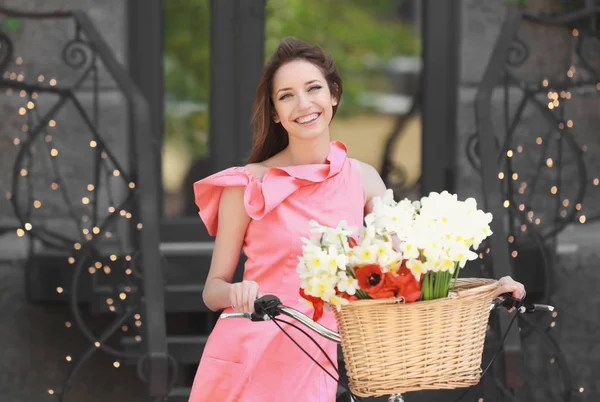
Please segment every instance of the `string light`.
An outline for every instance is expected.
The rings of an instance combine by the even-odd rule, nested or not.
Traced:
[[[21,104],[14,109],[18,114],[32,120],[35,116],[29,113],[38,109],[38,93],[27,90],[21,90],[15,91],[10,88],[6,90],[7,95],[17,95],[22,99]],[[57,147],[52,145],[53,136],[49,134],[50,129],[58,126],[54,116],[47,123],[47,132],[42,131],[38,139],[47,143],[48,147],[43,149],[53,158],[59,158],[62,154]],[[93,239],[92,234],[99,235],[104,224],[98,222],[98,215],[94,213],[94,224],[83,227],[91,218],[87,215],[81,215],[81,225],[79,229],[88,241]],[[107,304],[112,312],[120,310],[120,302],[125,301],[130,297],[131,287],[127,286],[116,293],[114,298],[106,298]],[[91,262],[87,270],[91,276],[101,269],[108,275],[111,274],[111,267],[99,261]],[[18,237],[23,237],[37,225],[36,221],[23,223],[23,227],[15,229]],[[57,79],[40,74],[32,78],[40,83],[46,82],[51,86],[59,85]],[[45,206],[50,201],[31,198],[26,202],[37,210]],[[23,73],[11,72],[4,72],[4,78],[13,80],[22,81],[26,78]],[[60,178],[54,177],[50,184],[51,191],[57,191],[60,187]],[[19,128],[25,135],[30,134],[30,124],[35,124],[29,120],[29,124],[24,122]],[[15,135],[12,139],[14,146],[21,146],[29,143]],[[36,173],[24,167],[18,170],[21,177],[26,177]],[[119,215],[129,220],[133,217],[132,213],[125,210],[119,210]],[[81,196],[82,205],[92,204],[93,197]],[[114,177],[127,176],[118,169],[114,169],[109,173]],[[97,190],[98,183],[94,184],[86,184],[87,191],[92,192]],[[136,182],[123,180],[130,190],[136,189]],[[68,293],[63,286],[54,286],[57,294]],[[136,314],[135,327],[143,327],[140,315]],[[66,258],[68,264],[72,265],[76,263],[75,254]],[[80,242],[74,242],[72,247],[76,250],[81,250],[84,245]],[[100,146],[96,140],[91,140],[89,144],[91,149]],[[72,362],[75,358],[70,354],[65,354],[65,361]],[[104,160],[108,159],[107,151],[102,151],[99,156]],[[116,254],[112,254],[108,258],[115,263],[119,258]],[[65,321],[64,325],[68,330],[74,325],[69,321]],[[17,65],[22,65],[23,59],[18,56],[15,61]],[[112,363],[115,368],[120,368],[121,362],[117,360]],[[9,192],[5,192],[6,199],[11,200],[13,195]],[[134,272],[130,267],[125,270],[126,275],[130,275]],[[142,342],[142,337],[138,334],[135,338],[136,342]],[[128,255],[123,258],[128,262],[132,261],[132,256]],[[100,342],[93,342],[96,349],[101,347]],[[55,395],[54,389],[47,389],[48,394]],[[111,214],[117,210],[112,206],[108,209]],[[112,236],[112,232],[106,231],[105,234],[107,238]],[[137,223],[138,230],[142,230],[142,223]],[[127,331],[128,327],[124,324],[123,331]],[[117,205],[113,199],[108,201]],[[37,152],[34,147],[32,153]]]

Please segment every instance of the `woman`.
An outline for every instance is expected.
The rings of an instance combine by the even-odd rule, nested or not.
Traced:
[[[302,245],[300,238],[310,236],[309,220],[314,219],[324,225],[335,226],[344,219],[352,226],[361,227],[365,215],[371,211],[373,197],[384,194],[385,186],[376,170],[367,164],[347,157],[345,144],[330,140],[329,125],[336,112],[343,91],[342,83],[332,59],[319,48],[294,39],[284,39],[267,65],[258,84],[253,110],[254,142],[248,166],[227,169],[194,183],[195,200],[209,233],[216,236],[211,265],[203,294],[204,303],[212,310],[252,312],[254,301],[263,294],[275,294],[286,304],[312,316],[312,308],[299,302],[299,279],[296,268]],[[289,398],[300,401],[331,402],[335,400],[337,384],[313,362],[272,323],[232,319],[218,322],[208,340],[193,385],[190,402],[213,401],[271,402]],[[317,347],[298,331],[288,326],[286,330],[321,364],[332,371],[330,365]],[[242,247],[247,259],[242,283],[231,283]],[[512,292],[517,298],[524,295],[523,286],[506,277],[498,292]],[[337,347],[333,342],[314,336],[332,360],[337,361]],[[326,312],[320,322],[331,329],[337,329],[333,314]]]

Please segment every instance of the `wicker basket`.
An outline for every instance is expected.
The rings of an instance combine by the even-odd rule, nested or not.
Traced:
[[[483,348],[493,294],[498,285],[496,280],[474,278],[470,279],[458,279],[455,290],[456,297],[402,304],[389,299],[355,301],[343,306],[340,312],[335,311],[350,388],[354,394],[362,397],[377,396],[427,389],[450,389],[475,385],[480,379]]]

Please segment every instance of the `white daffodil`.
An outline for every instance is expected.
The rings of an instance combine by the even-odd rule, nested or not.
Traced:
[[[338,271],[339,282],[337,283],[338,291],[345,292],[349,295],[354,295],[358,287],[358,283],[357,279],[347,275],[346,271]]]

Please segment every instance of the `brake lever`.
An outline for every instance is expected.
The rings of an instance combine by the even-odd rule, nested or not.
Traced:
[[[255,314],[261,317],[274,317],[280,314],[279,308],[282,304],[280,300],[277,296],[271,295],[265,295],[255,300],[254,305]]]
[[[549,305],[538,304],[532,303],[527,303],[522,299],[518,299],[513,297],[511,293],[503,293],[496,298],[492,303],[491,310],[500,307],[504,307],[508,310],[514,307],[520,313],[531,313],[537,311],[554,311],[554,307]]]
[[[503,293],[498,296],[492,303],[491,309],[503,307],[509,310],[514,307],[514,308],[519,309],[523,304],[523,300],[513,297],[511,293]]]

